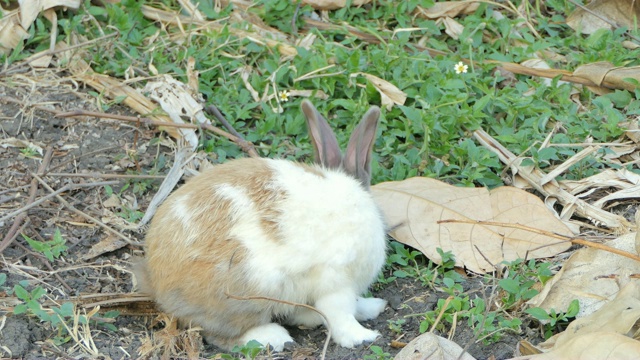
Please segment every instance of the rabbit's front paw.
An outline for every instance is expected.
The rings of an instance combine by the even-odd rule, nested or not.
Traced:
[[[367,329],[363,327],[358,323],[354,321],[356,323],[347,328],[337,329],[332,329],[334,341],[343,347],[352,348],[361,344],[364,342],[372,342],[379,336],[380,336],[379,332]]]
[[[265,346],[269,345],[276,351],[282,351],[286,343],[293,342],[293,340],[285,328],[275,323],[268,323],[270,324],[261,325],[248,330],[241,338],[242,343],[245,344],[252,340],[255,340]]]
[[[301,308],[296,310],[296,311],[291,317],[287,319],[287,324],[292,325],[301,325],[310,328],[314,328],[318,326],[323,324],[323,319],[321,315],[315,311],[305,308]]]
[[[358,297],[356,304],[356,312],[355,316],[358,321],[362,321],[369,320],[376,318],[385,308],[387,303],[385,300],[377,298],[366,298]]]

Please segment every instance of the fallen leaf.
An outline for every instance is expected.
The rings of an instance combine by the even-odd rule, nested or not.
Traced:
[[[635,28],[637,19],[640,19],[640,2],[629,0],[595,0],[586,5],[586,10],[581,7],[576,7],[575,11],[567,18],[566,22],[569,27],[584,34],[590,34],[601,28],[612,29],[611,23],[615,23],[617,27],[625,26],[631,29]],[[602,18],[609,20],[609,22],[603,20]]]
[[[82,259],[86,261],[109,252],[111,252],[122,248],[128,244],[127,242],[120,238],[111,234],[104,238],[90,248],[86,254],[82,255]]]
[[[602,332],[610,332],[628,336],[632,336],[635,331],[633,329],[640,318],[640,289],[637,280],[629,283],[623,287],[613,300],[606,303],[599,309],[588,316],[572,321],[564,331],[556,335],[538,346],[543,349],[562,346],[570,342],[573,338],[591,333]]]
[[[60,6],[67,8],[77,9],[80,4],[80,0],[24,0],[20,2],[21,21],[21,25],[26,31],[30,27],[40,13],[45,10]]]
[[[387,110],[391,110],[394,104],[400,105],[404,105],[407,97],[406,93],[405,93],[397,87],[391,83],[385,80],[373,75],[365,73],[355,73],[351,75],[353,77],[358,75],[362,75],[366,77],[372,85],[376,88],[379,93],[381,97],[381,103]]]
[[[593,313],[615,297],[621,290],[621,284],[633,274],[640,274],[640,263],[629,258],[595,248],[588,247],[576,251],[565,263],[562,268],[552,279],[547,282],[541,292],[527,303],[534,307],[540,307],[548,311],[552,309],[556,311],[566,311],[571,301],[577,299],[580,305],[580,309],[577,317],[584,317]],[[606,243],[608,246],[635,254],[635,245],[636,233],[629,233]]]
[[[446,16],[439,18],[436,22],[436,24],[443,24],[445,27],[445,33],[457,41],[464,30],[464,26],[451,17]]]
[[[640,66],[628,67],[617,67],[608,62],[597,62],[580,66],[574,71],[573,76],[580,77],[589,80],[600,87],[588,87],[598,94],[604,94],[612,91],[609,89],[622,89],[634,91],[637,86],[632,83],[625,80],[630,78],[640,82]]]
[[[348,0],[302,0],[302,3],[310,6],[317,10],[333,10],[342,8],[346,6]],[[355,7],[363,5],[368,3],[372,0],[351,0],[351,6]]]
[[[457,266],[464,266],[473,272],[480,273],[493,270],[494,266],[503,261],[510,261],[520,258],[536,258],[552,256],[569,248],[569,243],[531,232],[513,228],[461,223],[436,223],[445,219],[483,221],[492,221],[513,224],[518,224],[566,235],[572,235],[571,231],[549,211],[539,198],[522,190],[505,186],[494,189],[455,187],[434,179],[415,177],[403,181],[381,183],[372,187],[373,196],[385,215],[388,225],[392,230],[391,235],[397,240],[421,251],[434,262],[442,261],[435,248],[453,252]]]
[[[12,11],[6,12],[0,20],[0,53],[5,54],[9,54],[19,43],[28,38],[29,34],[20,24],[20,13],[17,9]]]
[[[460,14],[470,14],[475,12],[481,4],[479,2],[461,1],[443,1],[434,3],[434,5],[428,8],[425,8],[418,6],[414,12],[416,15],[430,19],[436,19],[444,16],[452,18],[457,16]]]
[[[615,333],[609,332],[596,332],[575,337],[565,344],[550,351],[542,354],[522,357],[518,357],[519,360],[554,360],[558,359],[589,360],[595,359],[602,360],[625,360],[638,359],[638,354],[640,354],[640,342],[629,337]]]
[[[0,147],[5,148],[9,147],[24,148],[29,149],[35,151],[41,155],[43,155],[43,150],[42,146],[35,143],[24,140],[18,139],[13,137],[9,138],[0,140]]]
[[[394,358],[394,360],[453,360],[457,359],[464,360],[475,360],[475,358],[465,351],[457,344],[449,340],[431,333],[425,333],[410,341]]]

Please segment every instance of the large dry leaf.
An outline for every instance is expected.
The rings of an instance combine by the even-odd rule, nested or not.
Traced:
[[[600,309],[586,317],[577,319],[571,322],[566,330],[554,336],[543,343],[538,345],[542,350],[562,346],[569,342],[576,337],[591,333],[600,332],[613,332],[621,335],[632,336],[638,329],[638,320],[640,320],[640,288],[637,281],[629,283],[620,290],[615,299],[603,305]]]
[[[475,360],[475,358],[465,351],[457,344],[449,340],[431,333],[426,333],[417,337],[407,344],[394,358],[394,360],[453,360],[457,359],[462,360]]]
[[[560,359],[583,360],[625,360],[638,359],[640,352],[640,342],[629,337],[611,332],[596,332],[575,337],[565,344],[545,353],[531,356],[519,357],[516,359],[523,360],[555,360]]]
[[[579,7],[567,18],[566,22],[568,26],[577,31],[579,30],[583,33],[590,34],[601,28],[612,29],[611,22],[619,26],[625,26],[634,29],[640,16],[640,2],[636,0],[596,0],[590,2],[586,7],[588,11]],[[602,18],[609,20],[609,22],[603,20]]]
[[[610,92],[610,89],[625,89],[633,92],[637,86],[632,83],[625,80],[630,78],[640,82],[640,66],[628,67],[618,67],[608,62],[597,62],[580,66],[572,73],[576,77],[587,79],[601,88],[589,87],[599,94]]]
[[[629,281],[639,281],[629,279],[631,275],[640,273],[640,263],[632,259],[591,247],[577,250],[565,263],[560,271],[549,281],[538,295],[530,300],[529,304],[535,307],[540,307],[548,311],[552,309],[556,311],[566,311],[571,301],[577,299],[580,305],[580,309],[577,317],[583,317],[593,313],[605,304],[615,298],[621,289],[621,285]],[[631,253],[635,253],[636,233],[629,233],[607,243],[608,246]]]
[[[372,187],[373,195],[384,214],[389,226],[392,230],[391,235],[397,240],[421,251],[434,262],[441,262],[437,248],[452,252],[455,256],[457,266],[464,266],[473,272],[482,273],[491,270],[502,261],[510,261],[520,258],[536,258],[552,256],[569,248],[570,244],[566,242],[559,243],[558,239],[519,229],[474,224],[456,223],[436,223],[446,219],[491,221],[522,225],[566,235],[572,235],[571,231],[549,211],[539,198],[525,191],[511,187],[500,187],[490,191],[485,188],[465,188],[452,186],[434,179],[415,177],[403,181],[381,183]]]

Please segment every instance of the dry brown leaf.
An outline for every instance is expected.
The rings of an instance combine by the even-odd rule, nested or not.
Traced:
[[[342,8],[346,6],[347,0],[302,0],[302,3],[310,6],[317,10],[333,10]],[[360,6],[368,3],[372,0],[351,0],[351,6]]]
[[[20,24],[20,14],[19,10],[13,10],[3,14],[3,16],[0,20],[0,53],[4,54],[8,54],[22,41],[28,38],[29,34]]]
[[[437,224],[439,220],[449,219],[491,221],[522,225],[566,235],[572,235],[571,231],[549,211],[539,198],[522,190],[506,186],[490,190],[483,188],[465,188],[452,186],[434,179],[415,177],[403,181],[381,183],[372,187],[372,192],[376,201],[382,210],[395,239],[421,251],[434,262],[441,262],[437,248],[452,252],[455,257],[457,266],[464,266],[473,272],[480,273],[493,270],[493,266],[503,261],[510,261],[520,258],[536,258],[552,256],[569,248],[570,244],[566,242],[559,243],[557,239],[518,229],[474,224],[455,223]]]
[[[576,7],[575,11],[566,19],[566,24],[576,31],[580,31],[585,34],[590,34],[601,28],[611,29],[612,25],[608,22],[601,19],[602,18],[608,19],[612,23],[616,24],[617,27],[626,26],[632,29],[637,25],[636,21],[640,18],[640,2],[633,0],[593,0],[586,7],[590,12],[585,10],[580,7]],[[590,13],[592,12],[599,16]]]
[[[90,248],[86,254],[82,255],[82,259],[86,261],[106,253],[114,251],[122,248],[128,245],[128,243],[122,239],[111,234],[108,234],[105,238],[101,240]]]
[[[424,359],[435,360],[453,360],[457,359],[464,360],[475,360],[475,358],[465,351],[457,344],[449,340],[431,333],[426,333],[417,337],[408,343],[394,358],[394,360],[420,360]]]
[[[575,299],[579,300],[580,309],[577,317],[583,317],[593,313],[617,295],[621,289],[621,283],[639,280],[629,280],[630,275],[640,273],[640,263],[632,259],[595,248],[584,248],[575,252],[565,263],[562,268],[545,286],[540,293],[529,301],[530,306],[540,307],[546,310],[566,311],[571,301]],[[605,245],[635,254],[636,233],[630,233],[610,241]]]
[[[464,30],[464,26],[451,17],[446,16],[439,18],[436,22],[436,24],[444,24],[445,28],[445,33],[457,41]]]
[[[60,6],[68,8],[77,9],[80,4],[80,0],[27,0],[25,1],[21,1],[20,7],[21,17],[21,24],[24,29],[28,29],[35,20],[40,12],[49,9]]]
[[[601,332],[611,332],[623,335],[632,336],[636,329],[638,320],[640,320],[640,288],[637,281],[629,283],[623,287],[613,300],[605,304],[598,310],[588,316],[574,320],[568,326],[563,332],[556,335],[539,345],[541,349],[563,346],[576,337],[590,333]]]
[[[5,148],[10,147],[14,147],[23,149],[24,148],[32,150],[30,151],[35,151],[41,155],[43,155],[43,144],[39,144],[16,138],[12,137],[13,138],[9,138],[0,140],[0,147]]]
[[[588,87],[598,94],[602,94],[610,92],[610,89],[625,89],[630,91],[634,91],[635,85],[624,79],[631,78],[640,82],[640,66],[628,67],[617,67],[608,62],[597,62],[580,66],[573,73],[574,76],[586,79],[601,87],[600,88]]]
[[[418,6],[414,13],[422,17],[430,19],[436,19],[442,17],[455,17],[461,14],[470,14],[476,11],[480,4],[479,2],[459,1],[443,1],[441,2],[436,2],[432,7],[426,8]]]
[[[391,83],[385,80],[373,75],[366,73],[355,73],[351,75],[353,77],[358,75],[362,75],[366,77],[372,85],[376,88],[379,93],[381,97],[381,103],[387,110],[391,110],[394,104],[403,105],[405,103],[407,96],[404,92],[397,87]]]
[[[554,360],[561,359],[584,360],[625,360],[638,359],[638,354],[640,354],[640,342],[629,337],[611,332],[596,332],[575,337],[565,344],[548,352],[541,354],[523,357],[518,357],[519,360]]]

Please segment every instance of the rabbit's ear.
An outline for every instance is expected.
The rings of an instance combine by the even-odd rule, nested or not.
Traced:
[[[349,141],[343,163],[344,168],[348,173],[356,178],[367,188],[369,187],[371,178],[371,154],[375,139],[376,131],[380,114],[380,109],[376,106],[372,106],[363,117],[351,136]]]
[[[342,155],[336,137],[327,122],[311,103],[306,99],[302,101],[301,108],[306,117],[309,132],[309,136],[314,147],[315,153],[315,162],[322,165],[327,168],[334,169],[340,168],[342,161]]]

